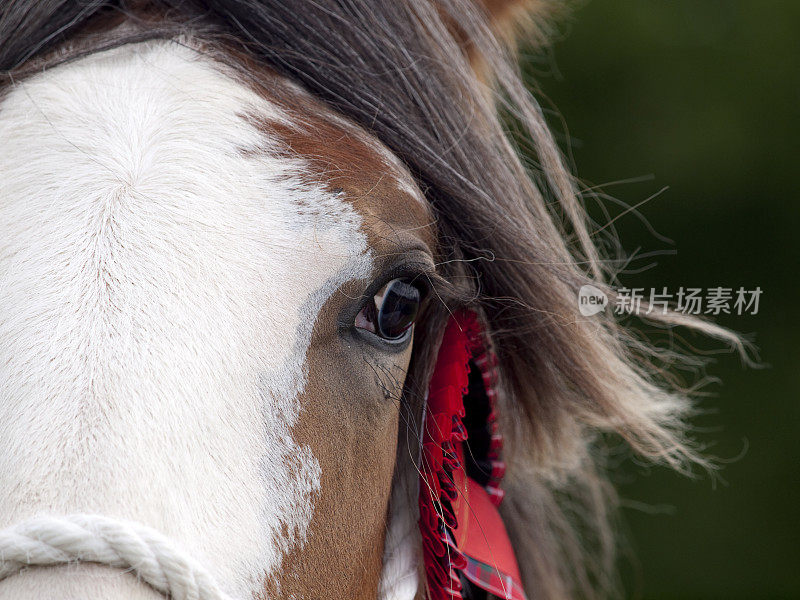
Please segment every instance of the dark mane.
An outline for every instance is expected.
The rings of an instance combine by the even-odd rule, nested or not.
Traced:
[[[621,435],[641,456],[679,468],[697,457],[682,432],[690,404],[683,392],[670,390],[650,366],[651,349],[628,335],[610,316],[581,317],[576,300],[578,289],[587,282],[609,291],[611,263],[602,261],[579,199],[577,183],[565,168],[536,101],[524,87],[513,57],[492,32],[483,13],[469,0],[409,0],[366,3],[358,0],[318,0],[301,3],[276,0],[155,0],[151,2],[38,0],[6,0],[0,10],[0,86],[7,86],[48,63],[36,63],[48,55],[51,63],[122,43],[154,37],[195,37],[213,49],[239,52],[303,85],[314,95],[376,136],[410,168],[430,202],[438,223],[440,274],[454,286],[450,306],[434,305],[426,314],[408,385],[410,394],[423,388],[448,309],[467,302],[485,315],[500,361],[508,402],[501,408],[509,462],[504,516],[517,549],[529,598],[603,596],[614,587],[614,543],[609,523],[615,501],[602,474],[602,433]],[[98,22],[120,20],[126,14],[139,15],[143,8],[159,17],[151,22],[131,16],[139,25],[120,38],[98,37],[88,46]],[[536,163],[524,166],[503,123],[518,122],[531,140]],[[453,33],[454,22],[493,75],[492,86],[478,78],[463,47]],[[657,318],[663,325],[688,324],[737,344],[735,336],[719,328],[670,314]]]

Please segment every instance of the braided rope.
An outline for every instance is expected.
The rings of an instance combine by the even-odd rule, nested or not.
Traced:
[[[79,562],[91,562],[128,570],[155,589],[175,600],[232,600],[220,588],[208,571],[157,531],[140,524],[97,515],[77,514],[62,517],[37,516],[0,531],[0,581],[18,572],[26,566],[52,565]]]

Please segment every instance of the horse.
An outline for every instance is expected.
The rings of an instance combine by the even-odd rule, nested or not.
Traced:
[[[614,590],[614,492],[604,475],[606,448],[620,438],[644,459],[679,468],[701,459],[686,432],[690,395],[657,374],[656,353],[606,312],[587,317],[579,312],[576,291],[590,284],[612,296],[613,262],[605,259],[573,178],[515,62],[519,37],[543,44],[561,6],[547,0],[400,0],[396,2],[236,0],[5,0],[0,12],[0,598],[307,598],[371,599],[600,597]],[[457,536],[466,521],[511,547],[513,576],[497,592],[470,575]],[[479,456],[494,478],[463,477],[465,463],[480,472]],[[692,324],[671,313],[651,317],[666,326]],[[530,144],[528,163],[520,156],[515,128]],[[731,340],[728,332],[701,322],[704,332]]]

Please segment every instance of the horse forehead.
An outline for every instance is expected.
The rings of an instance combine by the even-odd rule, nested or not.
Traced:
[[[188,546],[241,596],[254,592],[253,577],[278,570],[286,549],[285,532],[297,544],[305,537],[319,483],[320,461],[290,435],[305,382],[303,364],[315,316],[342,282],[368,278],[372,266],[362,207],[346,200],[299,157],[289,156],[247,117],[256,114],[278,128],[297,130],[290,114],[183,47],[165,42],[124,47],[59,67],[20,84],[4,98],[0,115],[0,171],[5,177],[0,213],[0,330],[0,398],[0,475],[0,525],[26,517],[21,511],[95,511],[145,522]],[[99,429],[81,438],[79,428],[90,422]],[[364,182],[348,179],[342,186],[353,190]]]
[[[280,118],[268,115],[251,115],[262,131],[276,144],[273,148],[288,158],[300,158],[307,169],[304,176],[329,189],[343,192],[344,196],[365,219],[364,229],[372,246],[396,246],[398,236],[408,243],[413,237],[429,250],[435,247],[434,217],[431,208],[406,165],[385,145],[371,133],[335,112],[332,108],[318,101],[297,84],[263,69],[256,69],[261,81],[252,85],[259,95],[270,100],[280,111]]]

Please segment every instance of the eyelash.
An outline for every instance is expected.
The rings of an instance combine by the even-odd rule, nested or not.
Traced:
[[[405,279],[419,288],[423,300],[428,294],[433,286],[431,279],[432,272],[430,266],[414,263],[402,263],[392,267],[372,282],[362,295],[360,309],[375,295],[386,285],[394,279]]]

